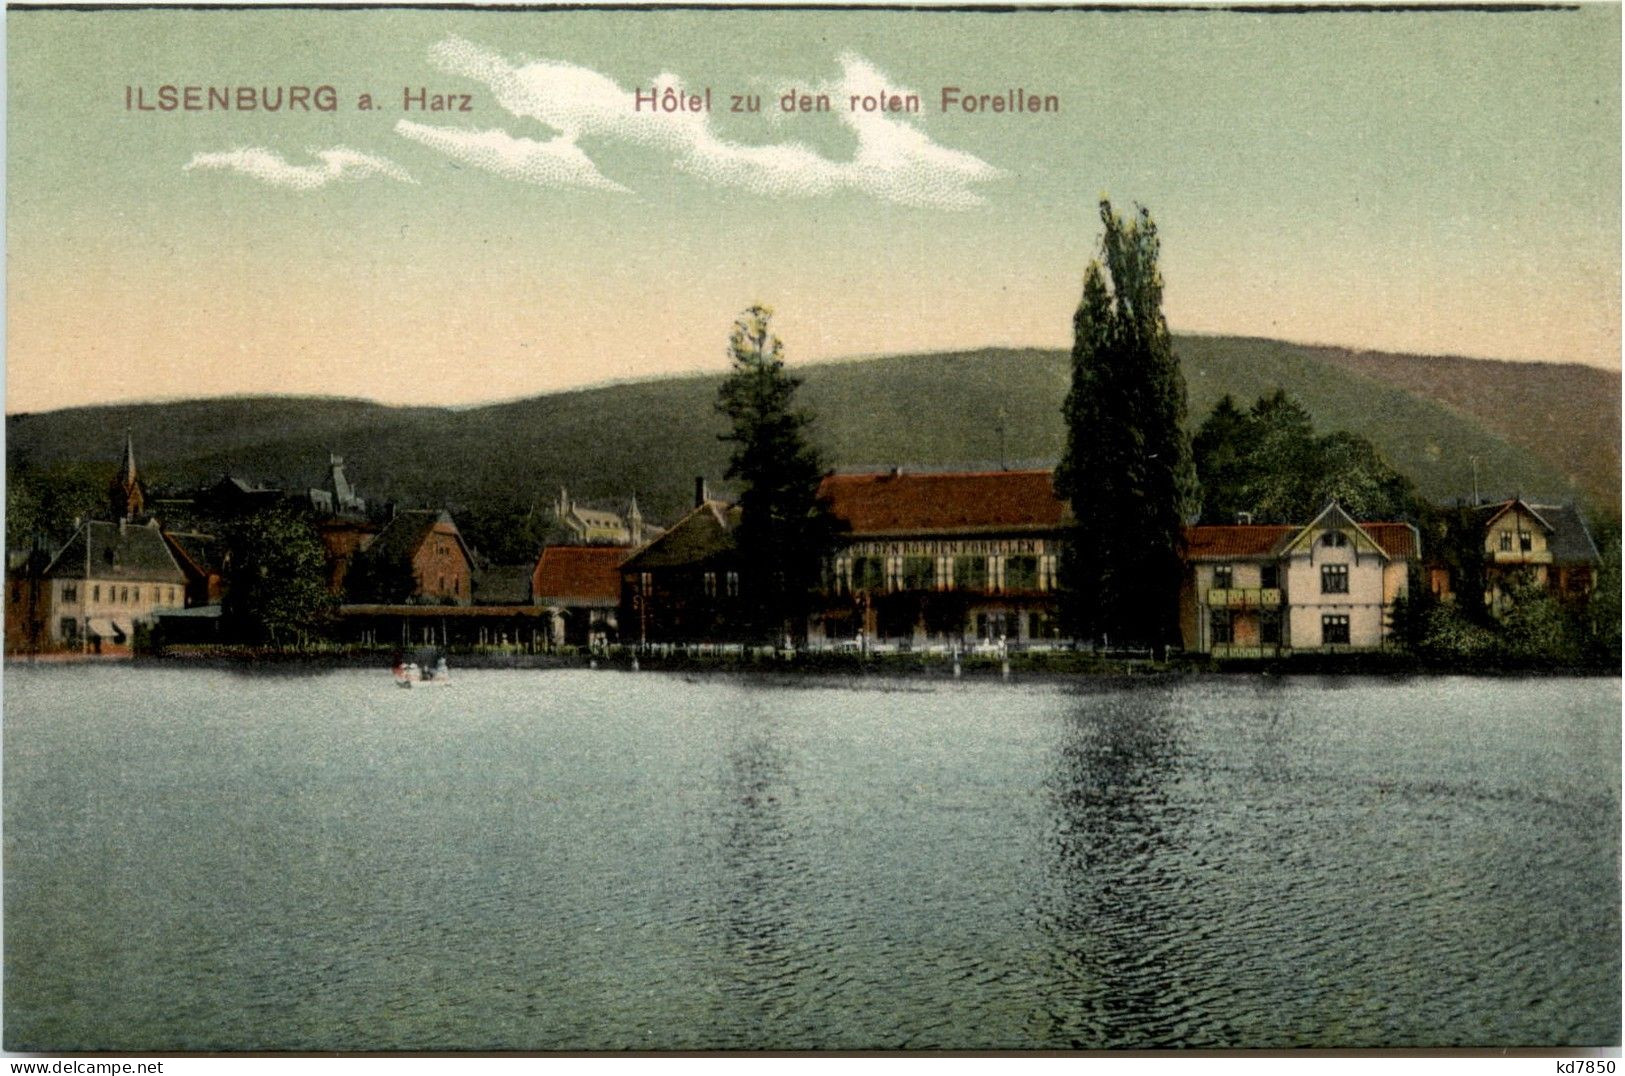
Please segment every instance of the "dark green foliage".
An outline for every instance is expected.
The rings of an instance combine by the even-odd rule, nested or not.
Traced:
[[[153,488],[186,489],[215,482],[227,471],[268,484],[319,485],[329,450],[345,455],[349,475],[369,501],[451,505],[546,498],[562,483],[584,502],[623,500],[635,491],[650,522],[669,525],[690,507],[693,475],[722,473],[728,453],[717,437],[725,425],[713,408],[720,376],[663,379],[567,392],[472,408],[395,408],[338,399],[239,398],[79,409],[7,416],[8,475],[47,473],[63,463],[87,463],[98,507],[117,465],[121,440],[114,431],[133,428],[142,471]],[[810,435],[829,465],[992,464],[1000,458],[1000,434],[993,416],[1005,407],[1004,452],[1012,463],[1057,460],[1066,442],[1060,407],[1070,385],[1070,355],[1059,350],[985,349],[807,366],[798,400],[821,416]],[[1245,402],[1283,388],[1312,412],[1323,429],[1345,429],[1366,437],[1430,498],[1446,502],[1472,493],[1471,457],[1478,457],[1483,486],[1556,502],[1578,496],[1563,475],[1581,475],[1587,497],[1618,501],[1618,427],[1610,440],[1545,421],[1523,424],[1561,429],[1586,466],[1557,466],[1429,398],[1348,372],[1307,348],[1269,340],[1185,335],[1176,338],[1193,415],[1204,416],[1225,393]],[[1580,384],[1556,378],[1532,396],[1506,387],[1518,372],[1544,363],[1463,362],[1458,384],[1470,380],[1496,399],[1502,415],[1565,414],[1576,400],[1619,400],[1618,373],[1589,370]],[[1613,483],[1592,477],[1604,466],[1613,468]],[[1396,364],[1430,362],[1405,355]],[[155,509],[167,525],[172,511]]]
[[[1238,410],[1229,396],[1222,398],[1193,441],[1197,473],[1202,487],[1202,521],[1208,523],[1234,523],[1240,513],[1249,513],[1255,523],[1302,523],[1314,517],[1331,500],[1336,499],[1354,518],[1369,520],[1414,520],[1419,514],[1421,500],[1412,483],[1389,464],[1368,440],[1342,430],[1316,438],[1310,413],[1282,389],[1260,398],[1245,415]]]
[[[806,435],[812,420],[810,413],[794,406],[794,395],[801,382],[785,373],[781,342],[770,330],[771,311],[759,305],[747,309],[735,323],[728,346],[733,370],[718,388],[716,409],[729,420],[732,429],[720,437],[733,445],[726,477],[739,483],[741,520],[734,537],[739,560],[741,595],[755,622],[749,626],[758,636],[799,633],[819,583],[823,560],[833,543],[834,522],[816,496],[824,467]]]
[[[107,487],[114,468],[108,464],[79,463],[55,465],[45,472],[34,472],[20,466],[8,469],[6,516],[6,548],[12,553],[37,545],[52,551],[67,543],[82,520],[106,520],[111,517]]]
[[[1485,361],[1453,357],[1400,355],[1326,347],[1305,347],[1305,353],[1326,364],[1442,404],[1524,452],[1548,462],[1559,473],[1576,476],[1579,485],[1599,509],[1617,517],[1620,503],[1621,392],[1619,372],[1570,363]],[[1482,471],[1493,500],[1530,487],[1487,466]],[[1457,465],[1471,462],[1456,456]],[[1406,467],[1421,480],[1421,473]]]
[[[1413,653],[1418,653],[1427,631],[1428,621],[1439,601],[1427,586],[1421,565],[1413,560],[1409,565],[1406,591],[1396,596],[1388,613],[1388,637],[1401,647]]]
[[[1491,627],[1491,612],[1482,599],[1489,585],[1482,516],[1469,507],[1429,507],[1422,514],[1418,524],[1422,539],[1422,547],[1429,560],[1445,570],[1458,604],[1458,613],[1465,620],[1480,627]]]
[[[363,552],[356,556],[345,576],[344,585],[347,602],[354,603],[400,604],[410,601],[419,586],[411,561],[404,552],[371,552]]]
[[[1613,517],[1591,523],[1592,535],[1601,558],[1594,589],[1579,616],[1587,659],[1598,667],[1619,668],[1621,657],[1621,529],[1619,518]]]
[[[1104,228],[1100,259],[1089,266],[1074,323],[1071,389],[1063,406],[1066,448],[1055,477],[1057,493],[1071,504],[1075,525],[1065,550],[1063,616],[1077,637],[1162,646],[1178,639],[1177,607],[1182,568],[1182,529],[1196,502],[1190,446],[1185,428],[1186,388],[1162,311],[1162,283],[1156,227],[1144,207],[1127,222],[1103,199],[1099,211]]]
[[[226,552],[222,614],[226,631],[240,641],[286,646],[309,634],[321,634],[330,619],[337,601],[327,588],[327,570],[323,545],[307,519],[299,513],[280,506],[229,522],[220,532]]]
[[[1244,491],[1251,466],[1252,428],[1247,415],[1237,408],[1232,397],[1228,393],[1220,399],[1192,441],[1194,462],[1200,484],[1202,499],[1201,519],[1205,522],[1233,521],[1239,513],[1251,510]]]
[[[1462,663],[1471,665],[1492,663],[1502,655],[1500,641],[1494,629],[1479,623],[1466,616],[1460,603],[1434,603],[1426,612],[1421,621],[1416,651],[1424,659],[1441,666]]]
[[[1500,584],[1507,606],[1500,623],[1501,644],[1508,659],[1520,663],[1548,663],[1566,666],[1576,664],[1581,656],[1580,626],[1575,615],[1577,610],[1564,602],[1526,570],[1505,576]]]
[[[551,535],[553,517],[549,511],[533,503],[510,498],[489,500],[453,507],[452,512],[464,540],[485,564],[534,564],[544,544],[561,541],[564,535]]]

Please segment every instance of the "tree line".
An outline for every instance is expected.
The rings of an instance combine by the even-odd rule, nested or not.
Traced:
[[[1192,523],[1302,523],[1334,499],[1356,518],[1412,521],[1465,594],[1484,592],[1482,534],[1467,513],[1434,507],[1364,438],[1343,430],[1317,435],[1309,411],[1280,389],[1244,407],[1227,394],[1190,436],[1185,383],[1165,318],[1158,229],[1145,207],[1126,217],[1101,199],[1099,253],[1087,266],[1074,319],[1070,387],[1062,408],[1066,447],[1053,476],[1057,495],[1072,507],[1071,533],[1063,544],[1059,606],[1063,629],[1075,639],[1163,649],[1178,645],[1184,529]],[[816,493],[826,466],[809,437],[816,418],[795,401],[801,381],[788,373],[770,309],[756,304],[739,315],[728,337],[729,372],[719,386],[715,407],[730,425],[721,438],[731,446],[726,478],[736,484],[742,520],[733,538],[741,577],[751,581],[750,632],[761,639],[795,637],[803,630],[841,528]],[[1506,581],[1507,616],[1494,619],[1478,601],[1440,603],[1418,576],[1394,614],[1394,634],[1419,655],[1435,659],[1617,660],[1619,645],[1619,526],[1614,522],[1601,537],[1604,557],[1592,602],[1565,603],[1529,578]],[[222,525],[227,589],[224,614],[240,635],[262,642],[321,629],[338,602],[328,589],[323,549],[307,519],[282,508]],[[7,539],[17,549],[71,509],[87,511],[97,495],[84,474],[64,483],[13,480]],[[535,506],[486,505],[462,514],[469,535],[516,563],[530,558],[553,536]],[[362,555],[353,564],[347,591],[367,601],[404,602],[416,588],[410,565]]]

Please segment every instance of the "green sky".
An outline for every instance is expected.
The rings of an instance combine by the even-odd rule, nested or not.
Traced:
[[[1083,270],[1097,241],[1096,198],[1148,205],[1162,230],[1168,318],[1176,331],[1226,332],[1389,349],[1620,365],[1620,7],[1527,13],[1197,13],[229,11],[9,12],[7,411],[224,392],[321,392],[414,403],[467,403],[611,379],[720,367],[732,315],[758,299],[772,305],[791,360],[998,344],[1064,345]],[[336,113],[127,112],[125,87],[334,85]],[[714,91],[711,117],[634,115],[614,100],[665,75]],[[1016,87],[1060,97],[1058,114],[939,113],[942,85],[989,93]],[[880,79],[922,95],[920,116],[846,124],[843,90]],[[836,115],[775,116],[782,89],[839,83]],[[474,95],[471,114],[402,114],[405,86]],[[761,115],[727,114],[731,93],[761,94]],[[381,107],[356,110],[364,91]]]

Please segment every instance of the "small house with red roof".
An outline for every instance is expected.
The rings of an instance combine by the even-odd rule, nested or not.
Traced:
[[[1420,556],[1420,538],[1415,526],[1400,522],[1356,522],[1334,501],[1306,526],[1274,525],[1194,526],[1186,530],[1186,575],[1181,594],[1181,630],[1185,649],[1225,657],[1279,656],[1291,652],[1381,649],[1389,644],[1393,603],[1408,590],[1409,568]]]
[[[545,608],[550,616],[550,637],[555,641],[579,646],[615,641],[618,635],[617,610],[620,604],[622,586],[621,565],[633,551],[624,546],[606,545],[554,545],[543,549],[533,569],[530,589],[535,603]]]
[[[828,566],[824,609],[808,628],[813,644],[853,640],[906,642],[913,646],[956,645],[972,640],[1022,642],[1059,637],[1056,598],[1059,546],[1070,514],[1056,495],[1050,470],[910,472],[894,471],[828,475],[818,493],[844,528],[842,544]]]

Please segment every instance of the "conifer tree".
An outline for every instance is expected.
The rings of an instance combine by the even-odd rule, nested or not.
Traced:
[[[1075,321],[1071,389],[1063,408],[1068,443],[1055,477],[1057,493],[1070,502],[1075,523],[1063,556],[1063,617],[1075,637],[1161,647],[1178,641],[1178,597],[1182,576],[1182,530],[1196,505],[1196,483],[1185,420],[1187,392],[1161,308],[1163,284],[1158,265],[1160,250],[1155,224],[1143,207],[1127,222],[1103,198],[1099,208],[1104,230],[1100,258],[1089,264]]]
[[[726,477],[740,482],[741,521],[734,537],[740,561],[741,598],[755,620],[751,626],[759,637],[800,637],[835,527],[816,497],[824,466],[807,436],[812,420],[810,412],[794,407],[794,395],[801,382],[785,373],[782,343],[770,328],[771,310],[758,304],[747,309],[735,323],[728,346],[733,369],[720,385],[717,408],[733,425],[721,438],[734,444]]]

